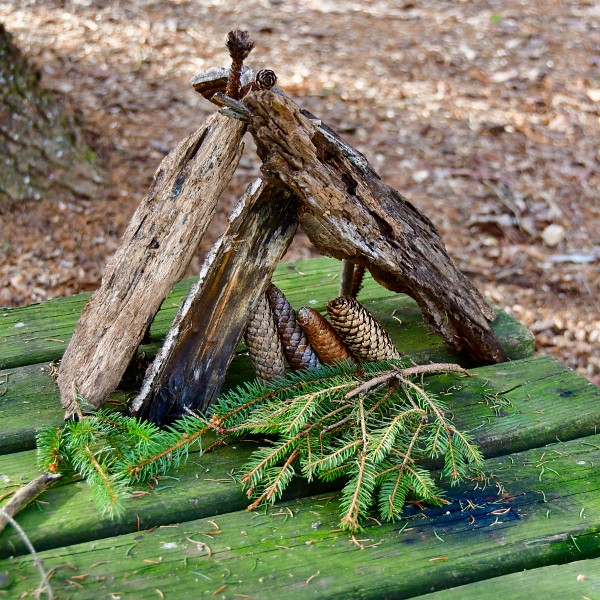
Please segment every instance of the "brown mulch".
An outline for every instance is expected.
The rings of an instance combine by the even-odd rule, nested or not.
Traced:
[[[111,179],[97,199],[70,202],[54,197],[24,204],[1,216],[0,305],[22,305],[97,287],[105,262],[145,191],[161,158],[215,109],[188,86],[189,79],[205,67],[229,63],[223,44],[228,30],[247,28],[257,42],[249,66],[275,69],[281,86],[302,105],[331,125],[366,155],[384,180],[407,196],[436,223],[458,265],[496,302],[534,331],[539,351],[554,355],[596,383],[600,383],[600,53],[600,9],[595,1],[502,2],[465,0],[456,2],[359,0],[251,0],[242,3],[213,1],[81,0],[76,2],[7,0],[0,5],[0,18],[21,48],[43,72],[43,83],[80,110],[98,157],[107,163]],[[234,199],[260,168],[250,140],[242,163],[221,202],[221,210],[204,245],[204,250],[218,237]],[[287,257],[295,260],[314,255],[306,237],[297,238]],[[190,270],[198,270],[199,257]]]

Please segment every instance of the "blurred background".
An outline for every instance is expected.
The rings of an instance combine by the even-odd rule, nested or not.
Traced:
[[[458,265],[491,299],[535,331],[538,351],[552,354],[600,385],[600,4],[594,1],[520,1],[250,0],[243,2],[216,0],[1,1],[0,19],[18,51],[1,35],[0,146],[4,171],[0,173],[0,306],[19,306],[98,287],[105,261],[114,252],[127,222],[148,188],[162,158],[216,109],[189,86],[189,78],[205,68],[230,64],[224,43],[228,30],[247,29],[257,44],[247,65],[276,70],[281,87],[300,104],[332,126],[367,157],[380,175],[434,221]],[[188,274],[198,271],[201,255],[222,232],[229,210],[248,182],[260,172],[250,137],[239,169],[221,199],[218,214]],[[298,235],[285,260],[298,260],[316,255],[306,238]],[[14,67],[24,59],[35,91],[23,92],[24,66]]]

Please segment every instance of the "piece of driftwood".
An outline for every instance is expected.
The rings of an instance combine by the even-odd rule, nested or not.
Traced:
[[[268,180],[289,186],[300,197],[299,221],[314,245],[323,254],[364,264],[381,284],[394,291],[406,293],[417,301],[429,326],[459,351],[465,351],[476,363],[492,363],[506,360],[506,355],[487,322],[495,319],[495,311],[478,291],[453,263],[434,225],[399,193],[385,184],[363,156],[312,115],[283,95],[269,91],[255,91],[244,97],[245,111],[234,105],[230,114],[238,110],[242,119],[248,123],[263,164],[262,172]]]
[[[205,411],[217,397],[227,369],[243,333],[250,315],[270,281],[273,272],[292,239],[297,227],[297,198],[286,188],[266,183],[259,179],[250,185],[232,214],[227,230],[211,251],[202,268],[198,282],[194,285],[176,317],[162,348],[148,371],[141,391],[130,407],[132,413],[159,423],[171,420],[184,412],[184,407]]]
[[[174,283],[183,275],[213,215],[219,195],[232,176],[241,156],[244,125],[221,115],[211,115],[196,132],[184,140],[163,160],[156,173],[151,188],[133,216],[116,253],[107,265],[100,288],[95,292],[83,312],[61,363],[57,380],[61,393],[61,402],[68,416],[72,414],[74,394],[79,394],[95,408],[102,406],[111,392],[115,389],[159,307]]]
[[[10,500],[2,507],[4,514],[0,514],[0,535],[8,523],[6,516],[13,517],[56,481],[62,478],[60,474],[44,472],[22,487],[18,489]]]

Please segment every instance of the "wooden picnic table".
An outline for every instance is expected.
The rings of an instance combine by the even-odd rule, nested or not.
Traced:
[[[534,340],[530,332],[501,310],[493,327],[511,362],[472,369],[469,379],[450,374],[432,377],[432,386],[447,397],[456,425],[472,432],[485,455],[486,481],[471,481],[447,490],[448,505],[441,507],[408,506],[402,519],[394,524],[367,520],[364,531],[353,536],[339,530],[338,490],[296,483],[282,502],[267,510],[246,511],[247,500],[231,475],[253,451],[251,442],[222,447],[206,454],[192,453],[186,463],[151,486],[141,485],[119,519],[100,515],[92,503],[90,488],[83,481],[61,481],[16,517],[39,553],[57,598],[343,598],[427,598],[443,600],[470,598],[600,598],[600,389],[551,357],[534,356]],[[89,293],[27,307],[0,310],[0,498],[37,475],[35,437],[39,428],[63,423],[58,390],[50,375],[52,361],[61,358]],[[405,356],[420,362],[462,360],[424,326],[417,305],[409,298],[389,292],[368,279],[359,299],[379,318]],[[320,310],[337,294],[339,263],[328,258],[279,265],[274,280],[296,308],[306,304]],[[23,543],[9,527],[0,537],[0,598],[25,598],[39,585],[39,575]],[[192,281],[187,279],[174,286],[151,327],[151,342],[140,348],[138,362],[155,353]],[[253,376],[242,347],[231,365],[226,385],[230,387]],[[133,394],[139,383],[133,368],[112,400],[117,404]]]

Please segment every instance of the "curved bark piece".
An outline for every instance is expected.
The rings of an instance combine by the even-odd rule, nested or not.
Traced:
[[[287,97],[268,91],[255,91],[243,98],[250,120],[250,129],[263,162],[262,171],[266,178],[283,183],[295,191],[302,203],[299,213],[300,223],[315,246],[323,254],[364,264],[379,283],[391,290],[406,293],[417,301],[429,326],[458,350],[466,352],[476,363],[492,363],[506,360],[506,355],[488,324],[495,316],[495,311],[466,277],[454,265],[434,225],[399,193],[383,183],[364,157],[307,111],[303,111]]]
[[[158,423],[169,422],[182,414],[185,407],[205,412],[218,395],[227,370],[251,314],[269,282],[275,268],[292,240],[297,227],[297,199],[290,190],[257,179],[249,186],[232,213],[228,228],[206,258],[197,283],[193,286],[177,315],[161,349],[148,371],[142,389],[131,405],[130,412]]]
[[[220,115],[211,115],[196,132],[181,142],[160,164],[151,187],[129,223],[116,253],[106,267],[101,286],[86,305],[62,361],[57,380],[61,393],[61,402],[69,417],[72,411],[74,390],[96,408],[101,407],[120,382],[122,376],[160,305],[173,285],[184,273],[213,215],[219,195],[232,176],[241,156],[244,125]]]

